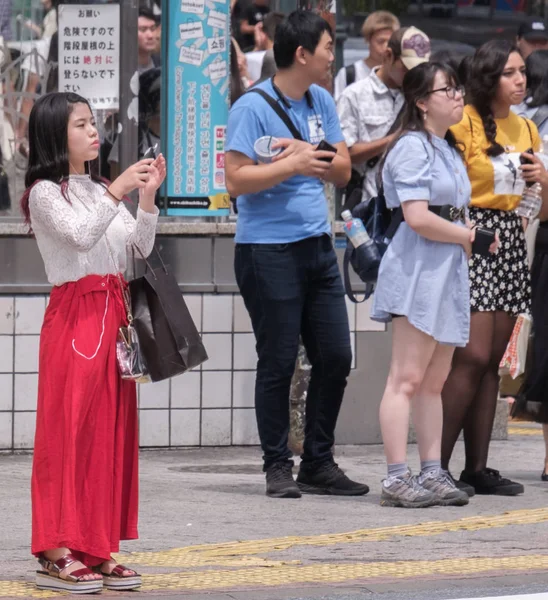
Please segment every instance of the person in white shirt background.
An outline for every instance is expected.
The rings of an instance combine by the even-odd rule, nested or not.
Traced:
[[[353,169],[357,174],[357,179],[363,176],[363,201],[367,201],[377,193],[377,177],[379,159],[394,138],[396,121],[404,103],[404,99],[401,90],[403,79],[408,70],[424,62],[428,62],[430,55],[430,42],[426,34],[414,27],[405,27],[392,34],[385,51],[381,67],[374,68],[369,76],[345,89],[337,103],[337,109],[342,129],[352,162]]]
[[[336,102],[343,91],[348,85],[361,80],[368,76],[374,67],[381,65],[390,37],[394,31],[400,30],[400,23],[397,17],[388,11],[375,11],[368,16],[362,27],[362,35],[369,49],[369,55],[349,66],[341,68],[337,74],[334,83],[334,96]]]

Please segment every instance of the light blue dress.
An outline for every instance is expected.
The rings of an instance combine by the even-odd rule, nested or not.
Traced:
[[[399,227],[382,260],[370,318],[382,322],[389,322],[393,315],[405,315],[413,326],[431,336],[440,343],[463,347],[469,340],[470,312],[468,262],[462,245],[431,241],[421,236],[403,222]],[[468,206],[471,195],[471,188],[464,164],[457,152],[443,139],[433,136],[429,139],[425,134],[414,132],[403,135],[388,155],[383,170],[383,185],[388,208],[398,208],[401,203],[412,200],[426,200],[432,205],[451,204],[459,208]]]

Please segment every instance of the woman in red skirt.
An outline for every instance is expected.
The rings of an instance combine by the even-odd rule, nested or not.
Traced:
[[[154,204],[155,193],[165,177],[165,158],[138,161],[108,186],[93,170],[99,151],[99,138],[90,106],[85,99],[73,93],[53,93],[39,98],[31,112],[29,126],[30,153],[22,208],[36,238],[52,290],[41,333],[37,416],[32,483],[32,552],[42,565],[36,575],[39,589],[63,590],[75,593],[92,593],[108,589],[133,589],[142,585],[139,574],[115,562],[110,554],[119,550],[119,540],[137,539],[138,485],[138,423],[135,382],[120,379],[115,348],[118,328],[127,321],[122,292],[127,248],[135,244],[147,256],[153,248],[158,212]],[[141,194],[135,219],[120,200],[137,187]]]

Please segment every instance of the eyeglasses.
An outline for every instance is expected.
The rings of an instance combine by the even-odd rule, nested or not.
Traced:
[[[455,99],[456,95],[459,94],[464,97],[465,91],[464,86],[446,86],[446,87],[435,89],[430,91],[427,95],[442,91],[445,91],[448,99]]]

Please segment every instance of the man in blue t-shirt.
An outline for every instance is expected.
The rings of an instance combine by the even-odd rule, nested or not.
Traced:
[[[284,120],[260,93],[248,92],[236,102],[230,112],[227,131],[226,177],[229,194],[237,198],[238,212],[235,264],[236,279],[252,321],[258,355],[255,396],[258,427],[264,458],[268,495],[274,497],[301,497],[301,492],[360,496],[368,492],[368,486],[349,480],[333,461],[334,432],[351,364],[352,356],[344,292],[330,233],[324,186],[325,180],[344,187],[350,178],[350,159],[340,127],[333,98],[316,83],[325,81],[333,62],[333,34],[328,22],[310,11],[296,11],[275,30],[274,54],[279,73],[257,87],[273,99],[286,115]],[[307,398],[304,450],[296,484],[293,478],[291,454],[288,448],[290,386],[301,336],[312,368]],[[271,150],[280,149],[280,153],[268,163],[255,152],[255,142],[266,135],[279,139],[269,146]],[[315,149],[323,139],[336,148],[336,152]]]

